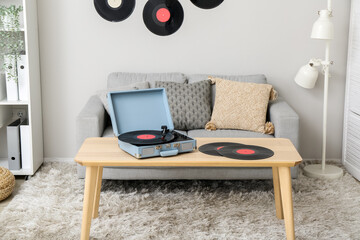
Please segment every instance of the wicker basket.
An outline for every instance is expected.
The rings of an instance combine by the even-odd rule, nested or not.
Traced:
[[[15,178],[13,174],[7,169],[6,168],[0,167],[0,201],[1,201],[7,198],[12,192],[14,188],[15,184]]]

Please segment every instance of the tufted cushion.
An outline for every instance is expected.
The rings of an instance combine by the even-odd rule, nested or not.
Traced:
[[[155,87],[160,88],[165,88],[175,129],[182,130],[187,130],[204,128],[205,124],[210,120],[211,114],[211,84],[209,80],[205,80],[196,83],[190,84],[184,84],[172,82],[155,82]]]
[[[274,131],[272,123],[266,123],[266,116],[268,103],[273,91],[272,85],[266,84],[248,83],[231,81],[218,78],[211,78],[212,82],[216,83],[216,93],[215,104],[210,122],[206,124],[206,130],[227,129],[239,129],[271,134]]]

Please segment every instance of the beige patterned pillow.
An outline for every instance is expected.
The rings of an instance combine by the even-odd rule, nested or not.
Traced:
[[[216,78],[208,77],[212,82],[216,84],[216,92],[214,109],[211,117],[211,121],[206,124],[205,129],[209,130],[224,129],[237,129],[246,130],[269,134],[274,134],[274,129],[273,124],[269,122],[266,124],[266,118],[268,103],[270,99],[276,99],[276,93],[273,89],[272,85],[252,83],[238,82]]]

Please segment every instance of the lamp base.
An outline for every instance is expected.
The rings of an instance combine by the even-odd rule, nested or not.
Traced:
[[[322,165],[320,164],[314,164],[312,165],[308,165],[304,167],[304,175],[308,177],[314,178],[325,179],[335,179],[339,178],[343,175],[343,171],[341,168],[331,165],[325,165],[325,169],[323,171],[322,169]]]

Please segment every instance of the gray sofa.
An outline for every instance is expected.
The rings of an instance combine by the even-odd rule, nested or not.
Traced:
[[[103,177],[105,179],[139,180],[144,179],[217,179],[221,180],[230,179],[272,179],[272,172],[271,168],[217,168],[213,167],[203,168],[190,168],[186,167],[180,168],[156,167],[151,168],[117,167],[104,168]],[[278,97],[278,99],[269,103],[268,112],[268,120],[274,124],[275,128],[275,135],[268,135],[254,132],[238,130],[225,130],[207,131],[203,129],[198,129],[182,132],[193,138],[200,137],[226,137],[257,138],[289,138],[298,149],[299,139],[299,118],[295,111],[289,106],[283,98]],[[76,141],[78,149],[87,137],[114,137],[109,117],[105,110],[98,96],[95,95],[90,98],[76,119]],[[108,77],[107,88],[115,88],[121,86],[125,86],[135,82],[147,81],[150,83],[150,87],[154,87],[155,81],[168,81],[185,83],[186,82],[191,83],[207,79],[207,74],[201,74],[185,75],[181,73],[154,73],[150,74],[132,73],[111,73]],[[214,76],[236,81],[246,82],[267,83],[265,75],[230,76],[212,75]],[[78,164],[78,178],[84,178],[86,169]],[[293,178],[297,177],[297,167],[293,167],[291,173]],[[213,85],[212,94],[212,101],[214,104],[215,88]]]

